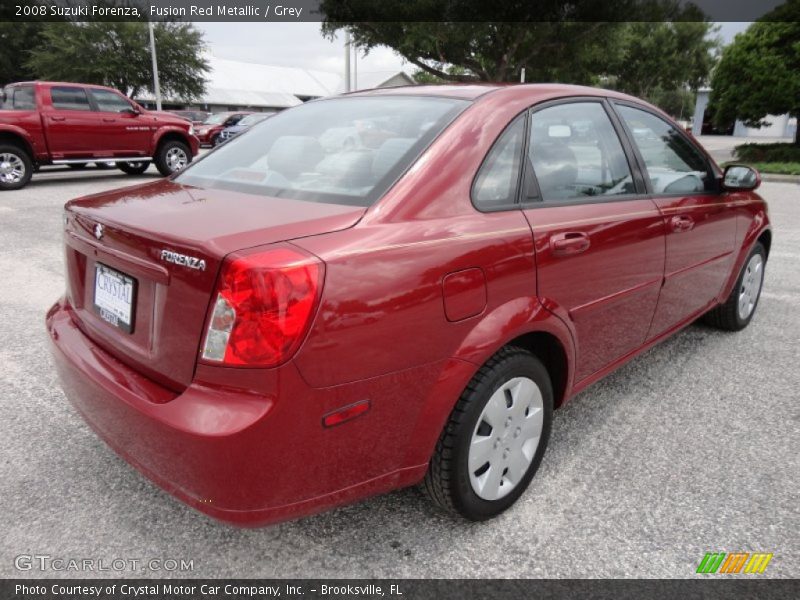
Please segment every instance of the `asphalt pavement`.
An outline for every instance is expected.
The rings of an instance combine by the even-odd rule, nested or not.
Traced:
[[[769,202],[775,237],[759,309],[748,329],[734,335],[694,324],[581,394],[555,415],[551,443],[536,479],[515,507],[497,519],[475,525],[439,513],[416,489],[404,490],[299,521],[247,531],[217,523],[178,502],[136,472],[101,442],[65,400],[50,362],[43,315],[64,289],[61,231],[63,203],[71,198],[155,178],[152,167],[149,176],[134,178],[115,171],[43,172],[24,191],[0,193],[0,438],[0,577],[154,576],[205,577],[692,577],[706,551],[775,553],[763,577],[800,577],[800,408],[800,184],[765,183],[760,191]],[[40,571],[34,555],[63,559],[124,560],[129,565],[119,572]],[[152,558],[192,561],[185,571],[141,570]]]

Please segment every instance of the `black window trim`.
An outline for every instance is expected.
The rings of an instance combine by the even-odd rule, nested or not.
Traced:
[[[529,176],[536,187],[537,199],[529,200],[520,198],[519,203],[524,210],[539,208],[629,201],[640,200],[648,197],[645,180],[635,153],[618,117],[611,107],[607,96],[568,96],[536,104],[528,109],[530,119],[535,112],[559,105],[593,102],[602,106],[616,134],[622,148],[631,173],[635,188],[635,192],[630,194],[607,196],[589,196],[563,200],[543,200],[541,196],[533,167],[529,160],[525,160],[525,168],[530,170]],[[529,138],[526,136],[524,152],[527,158]]]
[[[670,198],[690,196],[714,196],[719,195],[722,174],[716,169],[713,161],[709,159],[704,149],[690,136],[682,128],[665,117],[657,111],[643,104],[623,99],[612,98],[609,103],[610,108],[618,120],[635,156],[636,161],[639,165],[639,169],[643,176],[646,186],[648,198]],[[646,164],[635,142],[632,132],[625,121],[617,110],[616,105],[637,109],[649,114],[659,119],[678,132],[681,137],[694,149],[706,164],[706,171],[714,183],[713,189],[687,193],[688,192],[655,193],[648,173],[646,168]]]

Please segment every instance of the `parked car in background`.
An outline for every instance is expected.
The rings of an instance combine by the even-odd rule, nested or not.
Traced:
[[[204,123],[211,114],[210,112],[198,110],[169,110],[168,113],[174,114],[191,122],[196,126]]]
[[[65,393],[102,438],[155,482],[199,510],[222,520],[253,525],[288,519],[419,482],[443,509],[479,521],[509,509],[525,490],[543,459],[556,409],[595,382],[700,318],[729,332],[744,329],[755,315],[772,238],[766,203],[755,191],[761,181],[756,171],[740,164],[721,170],[700,145],[659,109],[635,98],[602,88],[543,85],[420,86],[359,92],[290,108],[214,151],[172,179],[71,201],[65,208],[66,293],[47,313],[46,324]],[[361,138],[353,148],[319,143],[355,129]],[[719,338],[719,343],[752,344],[751,336]]]
[[[271,117],[277,113],[271,112],[263,112],[259,113],[254,113],[246,116],[235,125],[227,127],[220,132],[216,138],[215,145],[225,142],[249,129],[253,126]]]
[[[235,125],[245,117],[253,113],[250,112],[222,112],[210,115],[203,123],[195,128],[195,134],[202,146],[212,146],[216,145],[218,135],[226,128]]]
[[[59,164],[80,168],[90,163],[114,162],[124,173],[142,174],[153,161],[161,174],[170,175],[184,168],[198,152],[199,144],[193,133],[191,123],[173,115],[149,112],[116,90],[107,87],[70,83],[30,82],[10,84],[2,92],[2,109],[0,113],[0,190],[20,189],[29,182],[35,169],[42,165]]]

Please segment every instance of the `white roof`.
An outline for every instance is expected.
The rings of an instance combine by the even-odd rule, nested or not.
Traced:
[[[212,55],[206,55],[209,66],[205,95],[194,100],[193,104],[286,108],[301,104],[303,99],[333,95],[344,92],[343,75],[331,72],[291,67],[277,66],[218,58]],[[358,72],[358,90],[378,87],[399,75],[410,83],[414,82],[403,71]],[[141,100],[154,101],[153,95],[148,92],[138,96]],[[166,100],[177,101],[173,97]]]

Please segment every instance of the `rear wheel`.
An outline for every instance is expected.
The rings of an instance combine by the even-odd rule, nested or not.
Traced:
[[[545,367],[535,356],[521,348],[509,346],[502,349],[480,369],[462,394],[439,439],[424,482],[426,493],[439,505],[448,511],[476,521],[488,519],[506,510],[522,495],[536,472],[544,454],[550,433],[553,405],[552,385]]]
[[[191,153],[189,148],[185,143],[175,140],[169,140],[160,145],[155,157],[155,163],[157,168],[162,175],[167,176],[184,169],[191,161]]]
[[[117,167],[124,172],[130,175],[139,175],[143,173],[147,170],[149,166],[149,162],[145,161],[140,162],[118,162]]]
[[[766,251],[761,243],[757,242],[746,260],[735,285],[726,301],[713,309],[705,315],[704,321],[714,327],[730,331],[738,331],[743,329],[749,324],[756,310],[762,288],[766,258]]]
[[[20,189],[26,185],[30,180],[33,172],[33,164],[29,155],[22,149],[16,145],[8,144],[0,145],[0,191],[15,190]]]

